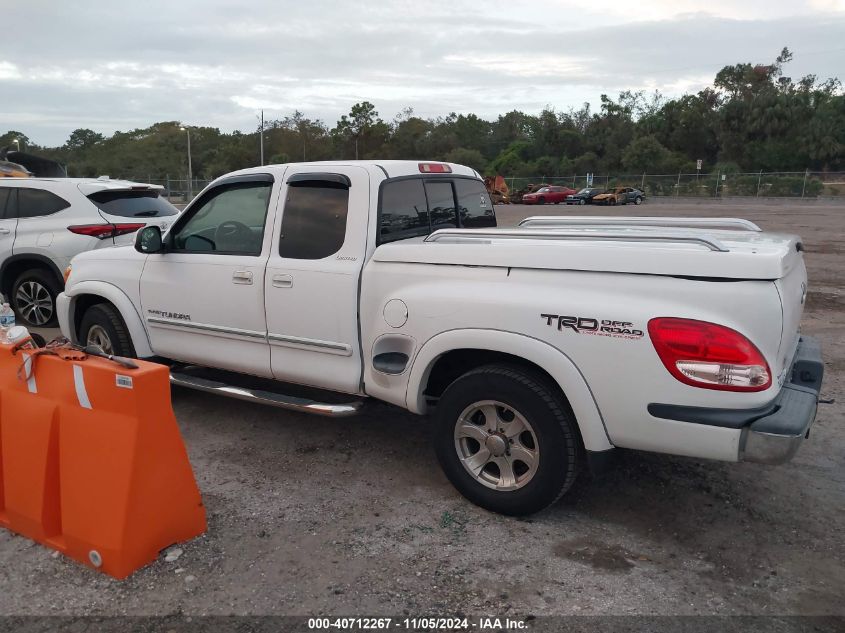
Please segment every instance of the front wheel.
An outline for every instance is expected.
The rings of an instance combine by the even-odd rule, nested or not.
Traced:
[[[128,357],[135,357],[135,351],[127,328],[119,312],[111,305],[103,303],[92,306],[85,312],[80,325],[79,340],[82,345],[98,347],[107,354]]]
[[[448,387],[438,403],[436,417],[435,449],[442,468],[453,485],[470,501],[491,511],[509,515],[525,515],[539,511],[558,500],[572,485],[578,472],[580,445],[573,415],[560,394],[539,374],[516,366],[488,365],[464,374]]]
[[[635,199],[635,204],[637,205],[641,205],[643,201],[643,198],[639,196],[638,195]]]
[[[545,198],[541,197],[538,200],[538,204],[544,205],[545,203]]]
[[[586,204],[586,200],[583,198],[581,198],[578,204],[580,205],[584,205]]]

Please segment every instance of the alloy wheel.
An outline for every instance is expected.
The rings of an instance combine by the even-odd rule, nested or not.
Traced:
[[[16,308],[23,318],[31,324],[37,326],[42,326],[46,324],[52,319],[54,311],[53,300],[48,289],[37,281],[26,281],[18,287],[15,297]]]
[[[491,399],[470,404],[460,415],[455,426],[454,437],[454,446],[460,461],[466,470],[476,481],[489,488],[499,491],[518,490],[529,483],[537,471],[539,463],[539,444],[533,428],[524,415],[507,404]]]
[[[86,345],[97,347],[103,352],[107,354],[114,354],[114,347],[109,335],[103,327],[99,325],[93,325],[88,331],[86,339]]]

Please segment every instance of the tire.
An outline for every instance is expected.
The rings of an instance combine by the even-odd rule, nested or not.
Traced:
[[[27,327],[55,327],[58,323],[56,313],[56,298],[60,292],[60,284],[50,272],[42,269],[30,269],[19,276],[13,284],[10,303],[16,314]]]
[[[584,205],[586,204],[586,200],[584,198],[580,198],[579,202],[577,203],[580,205]]]
[[[616,204],[616,200],[615,198],[611,198],[608,200],[608,204],[611,206],[615,206]]]
[[[80,324],[79,335],[79,342],[83,345],[95,344],[102,348],[104,352],[119,356],[132,357],[136,355],[128,330],[119,312],[110,304],[102,303],[91,306],[85,313]]]
[[[635,205],[641,205],[643,201],[643,198],[639,196],[638,195],[635,199]]]
[[[545,199],[544,197],[540,197],[539,199],[538,197],[538,204],[544,205],[545,203]]]
[[[574,418],[567,404],[542,375],[521,367],[497,364],[485,366],[469,372],[454,381],[442,395],[436,409],[435,450],[442,469],[452,484],[470,501],[493,512],[516,516],[535,513],[557,501],[574,484],[580,463],[581,445]],[[495,418],[495,434],[487,433],[490,418]],[[475,475],[469,471],[471,467],[477,468]],[[504,463],[505,470],[499,468],[498,463]],[[518,455],[525,455],[525,461],[520,460]],[[516,433],[508,440],[508,433]]]

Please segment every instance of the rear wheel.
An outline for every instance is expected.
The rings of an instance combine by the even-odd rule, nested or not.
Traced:
[[[440,464],[452,484],[472,502],[489,510],[509,515],[522,515],[534,513],[555,502],[572,486],[578,470],[579,442],[574,419],[566,403],[541,375],[519,367],[506,365],[489,365],[464,374],[448,387],[438,403],[435,448]]]
[[[101,348],[103,352],[119,356],[134,357],[135,351],[127,328],[122,318],[117,310],[109,304],[96,304],[86,311],[81,322],[79,335],[80,343],[87,346],[91,345]]]
[[[11,305],[24,324],[30,327],[53,327],[57,324],[55,302],[60,291],[58,281],[48,272],[41,269],[31,269],[21,274],[14,283],[11,296]]]

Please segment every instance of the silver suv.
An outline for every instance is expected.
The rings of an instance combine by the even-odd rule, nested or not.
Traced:
[[[154,224],[165,230],[180,212],[162,196],[163,187],[102,177],[98,179],[42,178],[0,178],[0,293],[9,300],[20,321],[26,325],[39,327],[56,325],[55,299],[64,286],[63,272],[75,255],[88,250],[133,243],[136,230]]]

